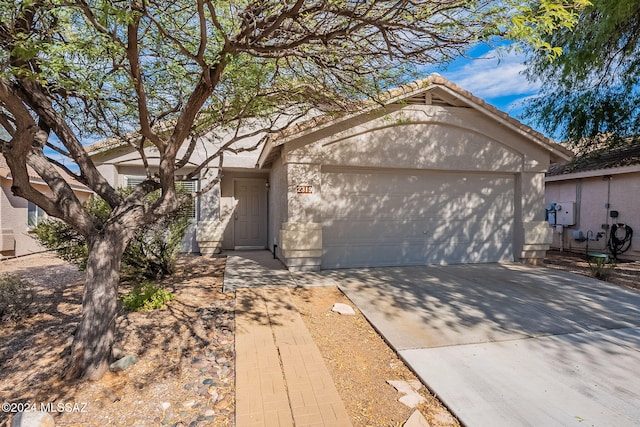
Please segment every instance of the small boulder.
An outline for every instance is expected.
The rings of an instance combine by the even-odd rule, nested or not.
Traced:
[[[115,346],[113,347],[112,348],[111,355],[114,360],[117,360],[122,358],[126,356],[126,355],[125,351]]]
[[[346,304],[342,303],[335,303],[332,308],[332,311],[344,315],[355,315],[355,312],[352,307]]]
[[[137,363],[137,357],[134,355],[127,355],[118,360],[110,365],[110,370],[115,372],[120,371],[122,371],[133,365]]]
[[[55,423],[52,416],[46,412],[34,411],[30,411],[26,412],[20,412],[15,414],[12,421],[11,427],[55,427]]]
[[[410,408],[414,408],[420,404],[425,402],[427,400],[415,391],[413,392],[405,395],[397,400]]]
[[[430,425],[426,419],[424,417],[420,411],[416,410],[415,410],[403,425],[403,427],[430,427]]]
[[[410,394],[416,391],[409,382],[402,380],[387,380],[387,383],[394,387],[397,391],[403,394]]]
[[[387,383],[393,386],[396,390],[405,395],[398,399],[399,403],[400,402],[411,408],[413,408],[427,400],[417,392],[421,387],[421,383],[416,380],[407,381],[397,380],[388,380]]]

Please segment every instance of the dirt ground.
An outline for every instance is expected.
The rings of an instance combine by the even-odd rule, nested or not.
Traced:
[[[199,257],[185,257],[180,259],[177,273],[164,284],[177,296],[166,308],[147,313],[122,313],[118,319],[117,347],[125,354],[135,354],[140,361],[123,372],[109,373],[98,382],[61,382],[74,328],[79,322],[83,275],[73,267],[50,256],[3,261],[0,272],[13,272],[32,282],[37,289],[37,296],[26,317],[16,322],[3,321],[0,344],[0,402],[33,405],[38,409],[47,404],[64,412],[53,413],[57,426],[229,426],[234,424],[235,403],[234,374],[234,296],[222,293],[223,259],[207,259],[206,263]],[[10,413],[0,411],[0,426],[9,426]],[[5,409],[15,410],[17,405]]]
[[[389,347],[357,309],[355,316],[344,316],[331,311],[334,302],[354,306],[336,287],[312,287],[295,289],[293,293],[294,302],[319,349],[334,380],[338,391],[352,420],[354,427],[377,426],[401,426],[414,410],[397,401],[401,396],[386,380],[418,380],[415,376]],[[418,407],[431,426],[453,426],[460,425],[439,400],[423,387],[418,391],[427,401]]]
[[[593,277],[589,264],[582,253],[553,250],[547,252],[547,256],[545,260],[545,266],[555,269],[563,270],[590,277]],[[606,281],[622,286],[637,290],[640,290],[640,261],[631,262],[629,261],[619,260],[614,263],[613,269]]]
[[[164,284],[177,296],[166,308],[148,313],[120,313],[116,343],[122,354],[135,354],[139,362],[123,372],[109,373],[99,382],[61,382],[74,329],[79,320],[83,275],[73,267],[47,254],[1,262],[0,273],[13,272],[30,281],[38,292],[27,314],[18,321],[3,319],[0,330],[0,403],[42,405],[70,410],[53,413],[57,426],[234,426],[234,313],[235,301],[232,293],[222,294],[223,258],[184,257],[180,259],[177,273]],[[385,380],[409,380],[415,377],[361,315],[343,316],[329,311],[334,302],[349,302],[337,288],[307,288],[294,290],[294,299],[325,360],[355,426],[401,426],[412,411],[397,401],[400,396]],[[419,408],[432,426],[457,425],[457,421],[424,387],[420,392],[428,401]],[[548,267],[590,275],[588,264],[572,253],[552,253],[547,260]],[[618,263],[610,282],[640,290],[640,263]],[[0,426],[10,426],[10,412],[0,412]]]

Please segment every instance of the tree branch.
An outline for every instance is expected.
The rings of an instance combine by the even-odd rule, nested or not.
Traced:
[[[155,145],[162,153],[165,147],[163,143],[160,139],[152,130],[151,126],[146,94],[142,75],[140,65],[138,37],[139,17],[136,17],[133,22],[127,26],[127,45],[126,52],[130,68],[130,75],[137,98],[137,104],[141,128],[140,132]]]

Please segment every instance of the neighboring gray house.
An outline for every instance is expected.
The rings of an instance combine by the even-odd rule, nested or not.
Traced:
[[[12,180],[10,171],[3,155],[0,153],[0,258],[27,255],[45,250],[29,234],[29,230],[38,224],[46,215],[42,209],[25,199],[13,195],[11,191]],[[81,201],[85,201],[92,193],[89,189],[69,176],[68,181],[76,194]],[[36,173],[30,170],[30,179],[35,188],[46,194],[49,190],[47,186]],[[66,175],[61,169],[61,174]]]
[[[552,245],[556,248],[583,252],[589,244],[589,252],[608,252],[607,245],[611,230],[612,224],[624,224],[632,229],[632,236],[628,250],[618,257],[622,259],[640,260],[640,143],[637,142],[610,150],[597,151],[573,160],[552,165],[546,177],[545,201],[547,205],[555,203],[561,207],[560,214],[567,212],[566,225],[556,226]],[[618,240],[623,240],[627,230],[617,225]]]
[[[272,251],[291,269],[307,269],[428,264],[475,263],[523,260],[536,263],[542,259],[551,239],[551,231],[544,219],[544,174],[551,163],[570,159],[570,152],[438,75],[432,75],[427,78],[385,93],[381,97],[384,105],[366,102],[358,112],[339,116],[320,116],[271,137],[261,149],[243,156],[227,156],[223,165],[221,183],[197,203],[191,241],[184,249],[212,254],[222,249],[266,248]],[[91,148],[93,160],[112,183],[123,186],[140,178],[143,173],[140,160],[133,149],[123,145],[101,144]],[[209,151],[205,145],[197,148],[191,165],[185,166],[185,171],[194,166]],[[151,148],[147,150],[151,165],[158,158]]]

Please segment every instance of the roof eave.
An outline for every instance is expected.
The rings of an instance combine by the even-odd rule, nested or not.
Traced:
[[[476,102],[474,99],[462,95],[445,84],[434,83],[434,85],[438,85],[440,89],[445,91],[471,107],[490,117],[499,123],[520,135],[525,137],[550,153],[552,156],[550,160],[553,163],[561,161],[569,161],[573,156],[572,152],[534,130],[523,124],[519,125],[514,124],[512,120],[502,117],[504,115],[509,117],[507,113],[502,112],[489,104]],[[526,126],[527,130],[522,128]]]
[[[381,103],[372,105],[357,112],[343,115],[336,119],[325,122],[277,139],[264,147],[260,157],[259,167],[263,167],[270,158],[272,151],[277,147],[310,134],[365,114],[369,114],[386,106],[437,88],[444,91],[468,106],[490,117],[499,123],[531,141],[551,154],[550,162],[570,161],[574,154],[569,150],[520,122],[514,123],[515,119],[511,118],[507,114],[488,104],[439,75],[433,74],[428,77],[390,91],[392,93],[397,92],[396,96],[390,96]]]
[[[627,166],[597,169],[585,171],[554,175],[545,177],[545,182],[554,182],[575,179],[597,177],[611,175],[615,175],[640,172],[640,164]]]

